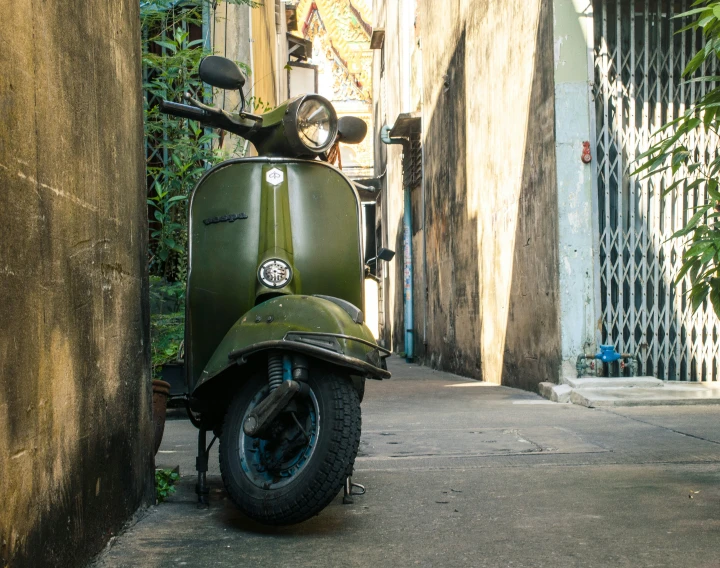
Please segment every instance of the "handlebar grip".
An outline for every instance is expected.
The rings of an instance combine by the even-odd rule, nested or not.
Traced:
[[[180,117],[200,121],[207,121],[208,113],[204,110],[188,105],[162,100],[159,104],[160,112]]]

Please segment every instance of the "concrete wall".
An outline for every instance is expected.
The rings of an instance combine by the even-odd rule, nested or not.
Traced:
[[[418,110],[418,96],[411,97],[409,77],[414,73],[421,75],[420,70],[409,67],[410,58],[405,55],[414,32],[414,0],[375,0],[373,8],[374,28],[386,28],[384,50],[376,50],[373,62],[373,122],[375,131],[374,162],[375,176],[381,176],[381,191],[378,197],[378,214],[381,237],[376,246],[390,248],[398,253],[391,263],[379,262],[378,274],[381,278],[380,339],[383,344],[399,352],[404,350],[403,299],[403,261],[402,222],[403,208],[402,145],[386,145],[379,141],[379,130],[385,125],[393,125],[398,114]],[[384,66],[382,61],[383,53],[385,60]]]
[[[221,2],[212,12],[210,35],[210,43],[214,53],[245,64],[252,68],[252,55],[250,31],[250,13],[252,8],[246,5]],[[243,155],[247,152],[249,144],[243,139],[224,131],[222,139],[218,142],[228,157],[238,157]],[[231,112],[238,112],[241,102],[239,92],[219,89],[215,89],[215,106]],[[244,92],[250,92],[254,77],[250,75],[244,88]]]
[[[153,469],[148,337],[146,214],[140,80],[140,42],[138,4],[135,0],[89,3],[82,0],[18,3],[0,0],[5,32],[0,39],[0,271],[0,492],[3,498],[0,516],[0,566],[79,566],[96,553],[139,505],[153,497]]]
[[[279,16],[279,29],[276,25],[275,1],[269,1],[253,7],[243,4],[218,3],[211,13],[208,45],[214,53],[248,65],[251,71],[243,91],[250,102],[245,110],[261,113],[287,99],[287,71],[285,67],[287,60],[286,19],[283,4]],[[228,157],[239,157],[256,154],[254,148],[242,138],[224,132],[219,142]],[[215,105],[231,112],[238,112],[241,101],[238,92],[215,89]]]
[[[581,162],[584,141],[591,142],[591,149],[595,147],[590,120],[590,86],[593,80],[589,57],[592,58],[593,28],[592,2],[588,0],[554,0],[554,54],[555,100],[559,230],[559,273],[561,296],[562,355],[565,375],[573,376],[575,361],[580,353],[595,353],[598,326],[595,299],[600,290],[595,271],[596,260],[595,239],[599,231],[593,205],[593,165]]]
[[[440,3],[429,0],[418,0],[417,20],[411,12],[400,15],[396,20],[416,21],[422,48],[422,111],[425,175],[423,192],[413,196],[414,209],[425,212],[417,231],[423,230],[424,247],[414,246],[415,279],[423,278],[428,297],[415,293],[416,341],[427,365],[492,382],[532,389],[542,380],[557,380],[561,359],[560,312],[558,266],[558,205],[554,135],[553,20],[551,0],[452,0]],[[388,115],[392,115],[394,102],[404,98],[397,85],[412,84],[409,76],[392,77],[403,70],[401,26],[386,18],[386,81],[379,89]],[[401,221],[402,207],[395,206],[398,169],[392,158],[388,162],[387,199],[391,204],[383,221],[391,232]],[[394,328],[402,328],[402,311],[392,287],[390,297]],[[428,325],[421,327],[426,313]]]
[[[557,204],[554,143],[552,8],[549,0],[477,0],[451,9],[426,0],[421,3],[422,29],[447,30],[444,34],[423,33],[426,132],[425,139],[427,210],[426,214],[429,312],[428,352],[434,365],[491,382],[528,388],[557,375],[560,345],[558,311],[557,240]]]
[[[286,24],[284,6],[280,3],[281,9],[280,15],[276,15],[276,5],[274,0],[268,0],[250,11],[252,46],[252,61],[253,75],[250,82],[252,86],[251,96],[255,96],[265,104],[274,107],[287,99],[287,72],[284,68],[287,63],[287,55]]]

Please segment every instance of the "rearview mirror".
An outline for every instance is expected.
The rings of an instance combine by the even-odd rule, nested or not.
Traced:
[[[395,252],[389,249],[385,248],[380,248],[376,257],[371,258],[365,262],[369,263],[373,262],[377,262],[379,260],[387,261],[391,261],[395,256]]]
[[[234,62],[226,58],[219,56],[207,56],[201,62],[199,66],[199,75],[202,81],[215,87],[228,90],[241,90],[245,83],[246,79],[240,67]]]
[[[390,261],[394,258],[395,254],[395,252],[389,249],[385,248],[380,248],[378,252],[377,258],[380,260],[386,261]]]
[[[357,144],[363,141],[367,132],[367,124],[360,118],[352,116],[343,116],[338,121],[338,141],[349,144]]]

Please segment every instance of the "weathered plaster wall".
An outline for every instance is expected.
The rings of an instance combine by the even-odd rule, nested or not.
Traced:
[[[276,29],[275,1],[266,1],[250,11],[252,44],[251,48],[253,74],[249,83],[248,87],[252,86],[249,96],[255,96],[258,100],[272,108],[284,100],[287,93],[286,85],[287,81],[286,73],[282,70],[287,61],[287,55],[284,20],[284,12],[282,15],[280,30]],[[279,40],[284,43],[278,45]]]
[[[19,3],[0,0],[4,31],[0,38],[0,339],[0,494],[4,495],[0,516],[0,566],[80,566],[100,548],[138,506],[152,497],[152,442],[149,370],[146,247],[147,236],[140,82],[140,41],[138,3],[134,0],[107,2],[64,1]]]
[[[475,0],[439,2],[418,1],[423,60],[428,312],[427,361],[434,366],[492,382],[532,389],[542,380],[557,380],[560,363],[558,259],[558,213],[554,134],[553,33],[551,0]]]
[[[210,33],[210,44],[215,54],[223,56],[238,62],[242,62],[251,67],[253,63],[252,56],[250,30],[251,7],[246,5],[231,4],[226,2],[217,5],[212,14]],[[228,157],[240,157],[249,149],[251,152],[253,147],[237,136],[224,131],[223,138],[218,142]],[[222,108],[230,112],[237,112],[241,103],[239,91],[215,89],[215,106]],[[249,92],[253,83],[254,75],[248,76],[244,91]]]
[[[596,314],[595,309],[595,266],[594,235],[598,234],[594,222],[592,198],[593,166],[581,161],[584,140],[590,142],[593,149],[589,107],[590,83],[588,58],[592,51],[592,2],[588,0],[554,0],[554,57],[556,136],[559,226],[559,278],[561,297],[562,356],[571,375],[574,370],[574,361],[581,352],[595,353]]]
[[[381,237],[376,246],[389,248],[397,252],[394,261],[379,263],[378,274],[381,278],[382,293],[380,323],[381,343],[399,352],[404,349],[403,307],[402,303],[403,283],[403,256],[402,233],[403,196],[402,177],[402,145],[386,145],[379,141],[379,130],[385,125],[393,125],[399,113],[414,110],[403,107],[403,98],[407,98],[405,91],[409,85],[407,68],[399,63],[406,60],[403,54],[407,44],[404,40],[408,27],[412,27],[412,18],[402,8],[408,4],[407,0],[401,2],[381,0],[375,0],[373,8],[374,20],[373,28],[386,28],[384,50],[376,50],[373,62],[373,120],[376,134],[374,153],[375,174],[381,177],[382,189],[378,198],[378,209],[381,227]],[[382,60],[383,54],[385,59],[384,66]]]

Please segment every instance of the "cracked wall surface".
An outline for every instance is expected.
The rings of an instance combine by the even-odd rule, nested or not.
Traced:
[[[77,0],[15,2],[0,0],[5,32],[0,39],[0,313],[0,490],[4,497],[0,522],[0,565],[23,566],[84,565],[140,504],[152,498],[152,443],[146,259],[147,242],[140,64],[139,6],[134,0],[100,3]]]

